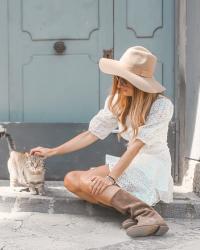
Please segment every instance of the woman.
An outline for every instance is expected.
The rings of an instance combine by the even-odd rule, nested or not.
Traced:
[[[124,154],[120,157],[106,155],[106,164],[102,166],[91,168],[86,171],[71,171],[65,176],[64,183],[65,187],[79,197],[92,203],[103,204],[114,208],[124,214],[128,213],[130,217],[122,223],[122,227],[126,230],[127,234],[134,237],[138,236],[161,235],[167,232],[169,228],[164,220],[151,206],[156,204],[158,201],[171,202],[173,199],[173,181],[171,175],[171,161],[169,149],[167,143],[168,126],[173,114],[173,104],[168,98],[161,94],[165,89],[162,85],[155,80],[153,76],[157,58],[146,48],[139,46],[128,48],[119,61],[105,58],[101,58],[99,64],[100,68],[103,72],[114,76],[111,94],[107,97],[104,107],[94,116],[90,122],[88,131],[84,132],[63,144],[55,148],[46,148],[38,147],[31,150],[31,154],[49,157],[55,155],[67,153],[81,149],[93,143],[100,138],[102,140],[110,134],[112,130],[119,126],[119,131],[118,138],[122,137],[128,141],[128,147]]]

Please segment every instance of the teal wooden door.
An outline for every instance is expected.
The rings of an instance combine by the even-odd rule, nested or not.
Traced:
[[[98,61],[102,54],[104,49],[113,48],[113,0],[104,1],[92,0],[27,0],[3,1],[8,14],[5,20],[8,20],[9,58],[9,77],[8,82],[3,83],[7,97],[2,93],[0,94],[3,98],[1,107],[4,111],[1,115],[1,120],[15,122],[58,122],[81,123],[88,122],[93,115],[98,111],[106,91],[107,86],[103,78],[101,79],[99,74]],[[55,43],[61,40],[65,43],[66,49],[61,55],[56,54],[54,47]]]
[[[117,60],[128,47],[142,44],[158,56],[158,66],[156,70],[156,77],[167,89],[167,93],[170,97],[174,97],[173,52],[174,5],[173,0],[98,0],[33,0],[0,0],[1,6],[0,24],[2,32],[0,39],[2,45],[0,49],[0,82],[1,86],[0,101],[0,121],[23,122],[88,122],[103,104],[110,89],[111,77],[101,73],[98,68],[98,59],[103,56],[103,50],[114,48],[114,56]],[[54,49],[54,44],[61,40],[65,43],[66,49],[63,54],[57,55]]]

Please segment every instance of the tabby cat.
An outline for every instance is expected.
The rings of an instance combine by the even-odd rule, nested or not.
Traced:
[[[6,130],[2,131],[1,129],[0,134],[0,138],[5,137],[7,140],[10,156],[8,160],[8,169],[10,177],[10,187],[14,190],[16,190],[16,187],[22,186],[27,188],[20,191],[25,190],[26,190],[33,194],[45,195],[44,183],[45,177],[45,169],[44,160],[42,157],[31,155],[27,152],[17,152],[15,146],[14,142],[10,134],[7,133]]]

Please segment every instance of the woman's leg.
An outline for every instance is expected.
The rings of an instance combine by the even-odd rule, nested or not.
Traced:
[[[69,182],[70,178],[69,178],[72,174],[66,175],[65,180],[65,186],[71,188],[72,191],[80,197],[89,201],[96,201],[112,207],[124,214],[129,214],[131,219],[133,219],[133,222],[128,224],[128,226],[126,222],[126,231],[129,236],[137,237],[138,236],[161,235],[165,234],[169,229],[166,223],[162,217],[151,207],[145,203],[141,200],[115,185],[109,186],[100,194],[94,196],[90,194],[90,182],[91,177],[97,175],[102,176],[106,176],[109,172],[108,166],[104,165],[87,171],[74,171],[73,176],[76,176],[73,183],[77,183],[70,187]],[[136,224],[135,220],[136,218]]]
[[[89,202],[96,204],[97,202],[92,196],[83,192],[80,187],[80,177],[82,173],[87,171],[71,171],[65,176],[64,181],[64,185],[68,190],[76,195],[80,198]]]
[[[110,186],[105,189],[100,195],[91,195],[89,187],[91,182],[90,180],[92,176],[100,176],[104,177],[105,176],[109,173],[109,169],[107,165],[101,165],[103,166],[96,167],[92,169],[90,169],[86,171],[72,171],[68,173],[65,177],[64,182],[65,187],[70,191],[78,196],[82,199],[86,200],[92,203],[102,203],[106,205],[110,205],[110,201],[112,197],[119,189],[119,187],[115,186]]]
[[[169,228],[163,218],[159,214],[158,212],[141,200],[124,190],[119,187],[113,185],[107,187],[101,194],[93,196],[97,201],[106,205],[114,208],[123,214],[129,214],[130,218],[127,225],[127,219],[125,222],[125,228],[128,235],[134,237],[141,236],[158,235],[162,235],[166,233]],[[89,185],[90,183],[90,178],[87,178],[93,175],[93,173],[89,173],[88,175],[82,175],[80,181],[82,188],[86,193],[90,193]]]
[[[80,181],[81,189],[84,193],[89,194],[99,203],[102,203],[106,205],[110,206],[110,201],[116,192],[120,189],[118,186],[114,185],[109,186],[100,194],[96,195],[92,195],[91,192],[90,188],[91,180],[92,176],[100,176],[104,177],[110,173],[109,168],[107,165],[103,165],[103,166],[96,167],[95,169],[92,169],[88,172],[87,173],[83,173],[80,177]]]

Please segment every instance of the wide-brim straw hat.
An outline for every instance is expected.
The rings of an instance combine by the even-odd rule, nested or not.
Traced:
[[[145,92],[152,93],[159,93],[164,91],[165,89],[154,77],[154,73],[157,60],[157,57],[154,55],[147,49],[141,46],[135,46],[127,49],[120,59],[121,60],[117,60],[105,58],[101,58],[99,62],[99,66],[102,72],[107,74],[114,75],[121,77],[125,79],[137,88]]]

